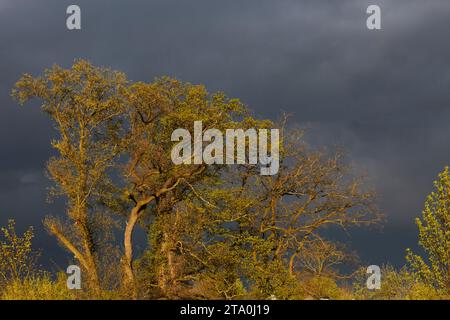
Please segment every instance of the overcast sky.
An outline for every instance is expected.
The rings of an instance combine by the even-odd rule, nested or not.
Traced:
[[[63,252],[43,230],[41,220],[46,214],[63,214],[63,207],[56,205],[51,206],[45,203],[48,181],[44,175],[45,163],[51,154],[50,141],[53,134],[51,122],[32,104],[20,109],[10,97],[10,89],[24,72],[37,75],[55,63],[68,68],[76,58],[85,58],[97,65],[108,66],[126,73],[131,80],[151,81],[155,76],[170,75],[189,82],[205,84],[210,91],[222,90],[231,96],[240,98],[258,115],[275,119],[283,112],[291,113],[295,121],[309,127],[308,140],[315,147],[339,145],[345,148],[355,165],[368,173],[379,194],[379,204],[388,219],[384,230],[359,231],[346,236],[365,262],[379,264],[390,262],[401,266],[406,246],[415,248],[417,233],[413,218],[420,215],[425,197],[432,189],[432,182],[445,165],[450,164],[450,40],[450,0],[370,0],[309,1],[293,0],[235,0],[231,1],[207,0],[178,1],[110,0],[69,1],[55,0],[0,0],[0,224],[4,224],[9,217],[14,217],[20,226],[34,225],[38,233],[37,245],[47,250],[46,259],[54,257],[55,263],[64,264]],[[369,4],[379,4],[382,10],[382,31],[369,31],[366,27],[366,9]],[[66,27],[66,7],[77,3],[82,9],[82,31],[69,31]]]

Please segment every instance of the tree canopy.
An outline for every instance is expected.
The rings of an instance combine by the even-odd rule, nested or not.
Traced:
[[[42,109],[53,121],[59,136],[51,143],[58,153],[48,161],[47,171],[54,184],[51,196],[62,196],[66,203],[66,212],[45,220],[46,227],[73,256],[88,276],[89,291],[98,296],[102,290],[119,290],[133,298],[218,298],[229,299],[247,297],[288,299],[309,296],[307,286],[324,285],[340,271],[335,267],[346,260],[347,254],[326,238],[322,231],[328,227],[346,228],[379,222],[380,215],[374,203],[374,194],[360,177],[356,176],[339,151],[316,151],[307,146],[303,139],[303,133],[283,117],[278,122],[256,118],[240,100],[227,97],[223,92],[209,93],[203,85],[195,85],[168,77],[158,78],[151,82],[131,82],[121,73],[80,60],[67,70],[56,65],[37,78],[25,73],[17,83],[12,95],[22,104],[35,97],[40,100]],[[273,176],[261,176],[258,164],[174,164],[171,160],[171,134],[178,128],[192,128],[195,121],[202,121],[203,129],[279,129],[281,133],[279,171]],[[136,254],[133,235],[137,227],[147,231],[148,245],[143,253]]]

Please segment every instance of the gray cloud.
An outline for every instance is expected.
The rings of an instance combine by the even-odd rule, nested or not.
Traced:
[[[363,257],[375,256],[399,262],[403,254],[404,245],[414,246],[414,217],[420,214],[425,196],[431,189],[433,179],[449,160],[449,115],[450,45],[446,39],[450,24],[450,2],[443,0],[428,2],[417,0],[378,0],[382,10],[382,31],[370,32],[365,27],[365,8],[374,1],[343,0],[339,1],[219,1],[213,0],[179,1],[165,0],[155,1],[77,0],[82,10],[82,31],[65,30],[65,9],[72,1],[41,0],[37,1],[1,0],[0,5],[0,144],[1,148],[0,169],[1,188],[0,215],[14,215],[23,222],[36,224],[52,209],[44,204],[46,181],[36,175],[44,166],[51,153],[49,142],[54,133],[50,123],[34,104],[20,110],[9,96],[10,89],[23,72],[37,74],[54,63],[69,66],[75,58],[86,58],[98,65],[110,66],[127,73],[131,80],[152,80],[155,76],[170,75],[190,82],[206,84],[210,90],[222,90],[243,100],[259,115],[275,118],[283,111],[292,113],[296,121],[312,127],[307,137],[312,145],[342,145],[347,149],[356,166],[369,173],[380,196],[380,204],[388,216],[389,237],[376,233],[354,233]],[[373,254],[371,235],[384,244]],[[387,252],[385,246],[396,239],[396,235],[400,245]],[[26,192],[28,197],[18,207],[12,204]],[[6,184],[12,187],[5,191]]]

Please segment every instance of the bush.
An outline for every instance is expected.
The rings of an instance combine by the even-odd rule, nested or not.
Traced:
[[[44,275],[41,277],[30,277],[24,280],[16,279],[7,284],[0,294],[0,299],[3,300],[72,300],[77,298],[76,291],[67,289],[65,274],[60,273],[54,282],[48,275]]]
[[[9,220],[7,227],[1,227],[0,248],[0,285],[21,279],[26,279],[32,276],[36,271],[36,262],[39,255],[32,250],[32,240],[34,237],[33,228],[31,227],[21,236],[17,235],[14,220]]]
[[[367,289],[366,284],[367,275],[365,274],[365,270],[361,270],[357,282],[354,286],[355,290],[354,294],[356,299],[365,300],[425,300],[446,299],[445,295],[434,288],[425,283],[418,281],[414,275],[410,273],[404,268],[397,272],[392,266],[387,265],[382,268],[381,273],[381,288],[378,290],[371,290]]]

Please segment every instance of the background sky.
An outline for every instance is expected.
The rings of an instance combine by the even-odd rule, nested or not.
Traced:
[[[193,83],[205,84],[210,91],[223,90],[230,96],[241,98],[257,115],[275,119],[283,112],[291,113],[295,121],[310,128],[306,137],[313,147],[340,146],[345,148],[356,167],[368,173],[379,195],[379,204],[388,219],[383,230],[359,230],[346,235],[343,239],[350,242],[365,263],[403,265],[405,247],[416,248],[417,234],[414,220],[421,212],[425,197],[432,189],[432,182],[445,165],[450,164],[450,38],[450,1],[446,0],[338,0],[282,0],[194,0],[190,1],[98,0],[0,0],[0,224],[4,225],[9,217],[16,218],[20,230],[29,225],[35,226],[37,236],[36,245],[45,249],[45,259],[63,267],[67,256],[44,231],[41,221],[46,214],[62,215],[65,211],[61,205],[48,205],[45,200],[49,182],[44,174],[45,163],[52,153],[49,141],[54,134],[51,123],[34,103],[21,108],[10,98],[10,90],[23,72],[37,75],[55,63],[68,68],[76,58],[86,58],[96,65],[108,66],[126,73],[131,80],[151,81],[156,76],[168,75]],[[82,12],[82,31],[69,31],[66,27],[66,7],[71,4],[80,5]],[[382,10],[382,31],[371,31],[366,28],[366,9],[369,4],[378,4]]]

